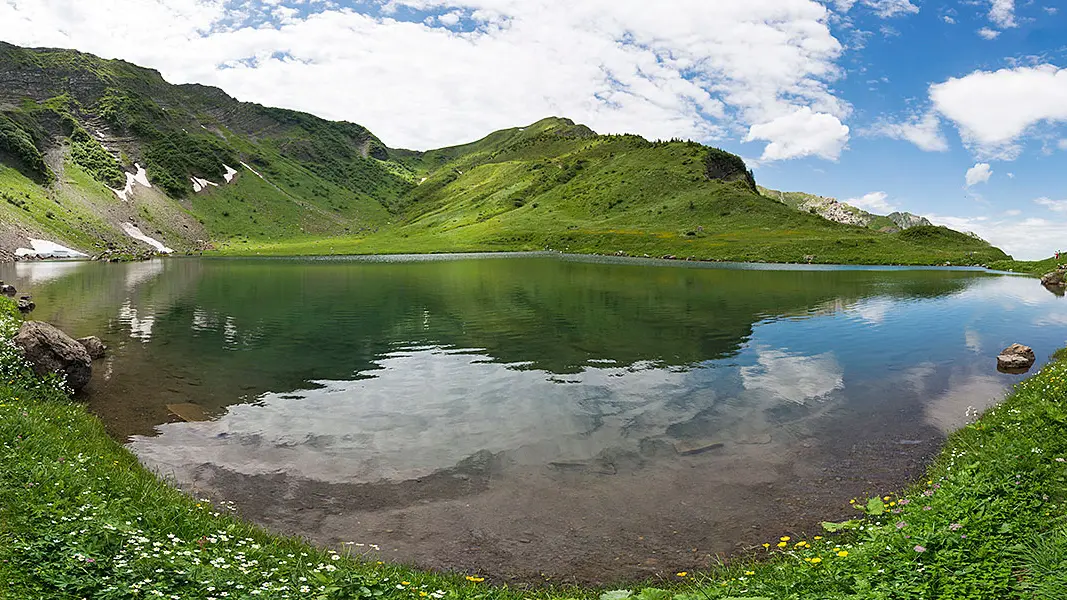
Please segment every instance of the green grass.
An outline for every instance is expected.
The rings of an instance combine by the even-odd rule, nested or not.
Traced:
[[[378,562],[374,548],[352,545],[318,550],[299,541],[270,535],[229,515],[227,510],[183,495],[141,468],[133,456],[107,436],[100,422],[81,405],[70,401],[57,380],[38,381],[6,341],[0,348],[0,582],[0,598],[204,598],[489,598],[585,598],[655,600],[707,600],[733,598],[788,600],[831,599],[1063,599],[1067,585],[1067,362],[1055,361],[1016,388],[1005,401],[953,435],[925,478],[904,491],[855,500],[856,518],[801,537],[774,536],[753,553],[702,573],[679,573],[667,580],[621,590],[546,589],[529,592],[493,585],[476,574],[440,575]],[[0,339],[9,339],[19,320],[9,301],[0,300]]]
[[[1067,258],[1061,257],[1058,261],[1053,257],[1039,261],[1019,261],[1011,260],[995,261],[989,264],[990,269],[1005,271],[1010,271],[1035,275],[1043,275],[1056,269],[1059,265],[1067,263]]]

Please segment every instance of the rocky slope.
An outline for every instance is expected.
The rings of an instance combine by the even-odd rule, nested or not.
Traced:
[[[929,219],[906,212],[894,212],[885,216],[877,215],[840,201],[834,198],[815,195],[802,192],[784,192],[759,186],[759,194],[778,201],[797,210],[814,214],[828,220],[844,224],[867,228],[886,233],[892,233],[919,226],[933,226]]]

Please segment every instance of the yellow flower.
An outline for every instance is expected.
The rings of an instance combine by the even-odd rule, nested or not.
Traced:
[[[856,500],[854,499],[852,499],[848,502],[851,504],[855,504],[856,502]]]
[[[813,539],[817,541],[823,539],[823,536],[814,536],[814,538]]]
[[[419,592],[420,597],[425,597],[429,595],[426,592],[422,591]]]
[[[848,552],[843,550],[841,550],[837,552],[837,556],[842,557],[846,557],[848,556]]]
[[[466,580],[471,581],[469,582],[479,583],[484,581],[485,579],[482,577],[476,576],[472,576],[468,575],[467,577],[466,575]]]
[[[755,575],[755,572],[753,571],[746,571],[743,573],[747,576]]]
[[[807,562],[811,562],[813,559],[809,557],[803,559]]]
[[[689,574],[688,573],[687,571],[684,571],[676,573],[677,576],[680,577],[684,578],[685,577]]]
[[[889,503],[890,508],[891,507],[896,506],[896,502],[894,501],[893,501]]]
[[[883,499],[884,501],[888,501],[890,500],[890,496],[884,496]]]
[[[819,557],[816,557],[811,559],[811,563],[813,564],[817,564],[821,562],[823,560]]]
[[[406,581],[402,581],[401,584],[402,585],[406,585],[404,586],[410,585],[410,582]]]
[[[777,547],[781,548],[785,548],[787,546],[787,542],[783,541],[777,544]]]
[[[788,542],[791,538],[788,536],[782,536],[780,539],[780,541]]]
[[[761,545],[766,549],[769,549],[770,545],[769,543],[765,543]]]

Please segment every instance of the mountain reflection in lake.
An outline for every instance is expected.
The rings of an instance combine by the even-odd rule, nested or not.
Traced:
[[[0,277],[33,292],[42,317],[77,335],[99,334],[112,349],[85,396],[91,407],[148,464],[198,495],[234,502],[242,514],[277,530],[328,543],[377,543],[384,558],[521,580],[604,582],[698,568],[716,555],[817,528],[819,520],[846,518],[849,497],[897,488],[919,474],[944,437],[973,411],[996,401],[1016,378],[995,372],[996,352],[1016,340],[1033,346],[1042,359],[1064,343],[1067,304],[1030,279],[950,270],[728,268],[642,261],[527,256],[352,260],[175,260],[135,264],[29,263],[0,266]],[[167,404],[196,403],[214,420],[176,423]]]

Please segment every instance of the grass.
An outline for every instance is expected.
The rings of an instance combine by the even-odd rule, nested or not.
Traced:
[[[0,582],[0,599],[149,598],[411,598],[600,598],[604,600],[822,599],[1061,599],[1067,596],[1067,366],[1065,349],[1043,370],[1022,384],[1002,403],[954,434],[923,480],[903,491],[854,500],[855,518],[803,536],[775,536],[754,552],[704,573],[679,572],[669,579],[620,590],[550,589],[526,591],[493,585],[478,574],[440,575],[379,562],[372,546],[351,544],[319,550],[296,540],[271,535],[230,515],[227,510],[181,494],[142,468],[131,454],[107,436],[100,422],[81,405],[70,401],[58,380],[38,380],[22,363],[9,341],[0,346]],[[9,340],[19,320],[9,301],[0,300],[0,339]]]
[[[1057,269],[1059,265],[1067,263],[1067,258],[1062,257],[1057,261],[1054,256],[1047,259],[1039,261],[1019,261],[1011,260],[995,261],[989,264],[990,269],[1005,271],[1010,271],[1035,275],[1043,275]]]

